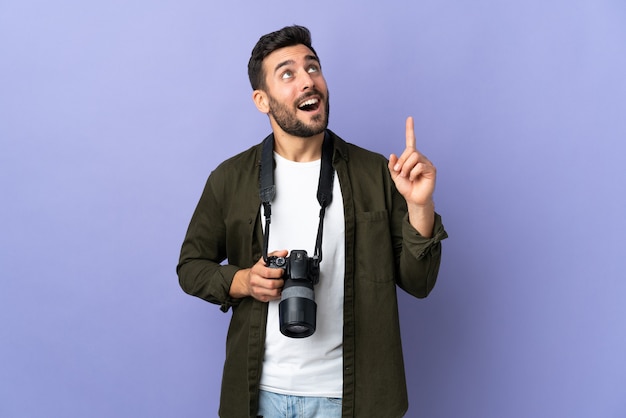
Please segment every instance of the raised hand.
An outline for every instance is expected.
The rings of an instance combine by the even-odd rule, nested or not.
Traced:
[[[432,233],[432,221],[434,214],[433,196],[436,180],[436,168],[427,158],[416,149],[416,140],[414,130],[414,122],[412,117],[408,117],[406,121],[406,148],[399,157],[391,153],[388,166],[392,178],[398,190],[406,200],[409,211],[409,218],[414,227],[423,235],[428,236]]]

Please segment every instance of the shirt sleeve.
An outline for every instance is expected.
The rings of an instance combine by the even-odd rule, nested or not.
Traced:
[[[403,235],[406,245],[406,247],[417,260],[421,259],[427,256],[431,251],[435,250],[442,240],[448,237],[447,233],[443,226],[442,220],[440,215],[436,213],[433,229],[433,236],[429,238],[424,237],[409,223],[408,214],[404,216],[403,225]]]
[[[226,259],[226,229],[221,211],[221,206],[216,195],[216,189],[219,189],[219,181],[215,181],[218,176],[212,173],[208,180],[204,190],[190,222],[181,250],[177,271],[181,288],[187,293],[207,301],[221,306],[222,311],[226,312],[230,307],[238,304],[239,300],[230,297],[229,292],[234,276],[240,267],[224,263]]]
[[[422,298],[426,297],[434,287],[438,276],[442,253],[442,248],[441,241],[448,237],[443,225],[442,220],[440,215],[436,213],[432,237],[428,238],[422,236],[418,232],[410,223],[408,219],[408,214],[405,214],[402,223],[402,252],[400,257],[400,261],[397,282],[399,286],[410,294],[417,297]]]

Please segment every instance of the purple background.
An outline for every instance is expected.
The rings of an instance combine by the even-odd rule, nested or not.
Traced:
[[[253,105],[245,69],[250,51],[259,36],[293,22],[310,26],[332,95],[331,128],[348,140],[387,155],[404,149],[404,117],[415,115],[418,145],[439,167],[437,206],[449,231],[439,283],[430,298],[420,301],[401,295],[402,326],[411,405],[409,417],[626,417],[626,247],[623,242],[626,230],[626,4],[623,0],[423,1],[289,3],[276,1],[54,1],[4,0],[0,10],[0,417],[199,417],[216,415],[228,313],[180,291],[174,269],[185,230],[209,172],[221,161],[261,140],[269,131],[268,121]]]

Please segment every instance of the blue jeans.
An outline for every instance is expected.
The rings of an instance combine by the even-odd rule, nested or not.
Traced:
[[[264,418],[328,418],[341,417],[342,411],[342,398],[310,397],[295,396],[278,394],[261,390],[259,397],[259,407],[257,415]]]

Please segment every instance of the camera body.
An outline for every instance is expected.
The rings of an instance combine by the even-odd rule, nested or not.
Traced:
[[[314,285],[319,282],[319,263],[315,257],[308,257],[307,251],[303,250],[292,250],[290,256],[286,257],[269,256],[267,264],[271,268],[282,268],[284,271],[282,278],[286,280],[308,280]]]
[[[315,257],[308,257],[306,250],[292,250],[289,257],[283,257],[269,256],[266,265],[271,268],[278,268],[283,269],[282,277],[285,281],[279,305],[279,319],[280,331],[286,336],[296,338],[302,338],[310,336],[315,332],[316,324],[316,310],[317,306],[315,302],[313,286],[319,282],[319,260]]]

